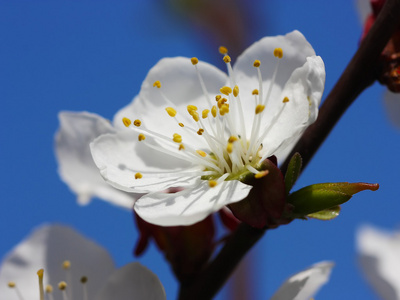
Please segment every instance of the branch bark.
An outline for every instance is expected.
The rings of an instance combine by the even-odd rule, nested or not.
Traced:
[[[400,0],[387,0],[375,23],[355,54],[349,64],[321,107],[317,121],[309,127],[294,148],[291,154],[281,167],[282,172],[286,170],[289,159],[295,152],[299,152],[303,159],[303,170],[347,108],[353,103],[360,93],[375,81],[375,65],[381,52],[400,23]],[[263,236],[267,229],[257,229],[243,223],[233,234],[212,262],[190,284],[182,285],[178,299],[211,299],[223,285],[239,262],[259,239]]]

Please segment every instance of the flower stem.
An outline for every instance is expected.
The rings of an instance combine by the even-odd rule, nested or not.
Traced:
[[[303,170],[342,115],[364,89],[371,85],[376,80],[376,67],[373,62],[377,62],[380,54],[394,32],[400,24],[400,0],[387,0],[382,10],[379,14],[374,24],[340,78],[322,105],[317,121],[307,129],[286,160],[281,167],[282,171],[286,170],[290,158],[295,152],[299,152],[303,159]],[[211,299],[220,289],[240,261],[258,240],[263,236],[267,229],[257,229],[243,223],[238,227],[212,262],[189,284],[182,285],[178,299]]]

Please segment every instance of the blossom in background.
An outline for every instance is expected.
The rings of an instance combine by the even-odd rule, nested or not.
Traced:
[[[335,265],[331,262],[324,261],[313,265],[310,267],[298,273],[286,280],[276,293],[272,296],[271,300],[308,300],[312,299],[319,290],[329,279],[331,273],[331,269]]]
[[[380,68],[377,75],[380,82],[388,87],[383,98],[385,107],[390,121],[395,127],[400,128],[400,50],[399,44],[400,40],[400,28],[397,29],[382,52],[380,58],[379,66]],[[361,21],[364,26],[362,37],[361,40],[365,37],[374,23],[386,0],[357,0],[357,8]]]
[[[32,234],[13,249],[4,259],[0,271],[0,292],[1,298],[10,300],[33,299],[39,299],[40,288],[36,274],[39,269],[44,269],[43,284],[49,299],[61,300],[66,299],[62,293],[66,293],[67,299],[82,300],[92,299],[103,300],[120,299],[166,299],[164,290],[157,276],[139,263],[130,263],[116,270],[112,260],[107,251],[92,241],[85,238],[69,227],[57,225],[46,225],[34,230]]]
[[[387,300],[400,300],[400,231],[390,233],[370,226],[362,226],[357,233],[357,244],[359,260],[363,273],[369,282],[381,298]]]
[[[113,186],[126,192],[148,193],[135,202],[134,209],[147,222],[164,226],[190,225],[199,221],[225,206],[245,199],[252,187],[242,182],[247,177],[261,178],[268,175],[268,170],[263,169],[262,162],[273,154],[282,160],[307,127],[316,120],[325,80],[325,71],[323,62],[300,32],[294,31],[284,36],[266,37],[250,46],[237,60],[233,68],[225,48],[220,49],[228,68],[228,75],[214,67],[195,58],[190,59],[181,57],[163,59],[152,68],[143,83],[140,93],[132,103],[118,113],[121,122],[129,129],[102,135],[91,143],[91,151],[95,162],[105,180]],[[170,187],[178,187],[183,190],[172,194],[163,192]]]
[[[77,196],[78,203],[82,205],[88,204],[92,197],[97,197],[113,204],[127,208],[132,209],[134,201],[138,196],[134,194],[129,194],[114,188],[105,182],[99,174],[98,170],[92,159],[89,146],[90,142],[100,135],[108,133],[115,133],[119,128],[120,121],[113,126],[109,121],[96,114],[85,112],[68,112],[64,111],[59,113],[60,127],[55,137],[55,151],[58,163],[58,171],[61,178]]]

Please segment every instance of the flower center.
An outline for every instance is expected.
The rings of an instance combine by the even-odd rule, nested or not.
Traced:
[[[197,106],[190,104],[186,107],[186,112],[177,112],[172,101],[163,93],[161,81],[155,81],[153,87],[157,88],[162,98],[170,105],[165,108],[167,114],[175,121],[182,135],[172,131],[170,136],[166,136],[142,126],[140,120],[131,121],[127,118],[123,118],[124,125],[138,132],[138,141],[144,143],[149,147],[190,162],[201,167],[194,175],[199,175],[201,179],[209,181],[209,186],[213,187],[225,180],[240,180],[252,173],[257,179],[266,176],[268,172],[261,170],[261,163],[266,157],[260,154],[264,146],[262,142],[273,127],[289,101],[287,97],[281,100],[281,104],[277,112],[268,123],[261,121],[268,107],[272,90],[278,70],[279,62],[283,55],[282,48],[276,48],[273,54],[277,60],[268,89],[264,92],[262,75],[260,70],[261,62],[257,59],[253,64],[257,71],[258,83],[258,89],[254,89],[250,95],[241,95],[239,86],[237,82],[231,64],[231,59],[227,54],[226,47],[221,47],[220,52],[224,55],[223,59],[227,66],[229,78],[229,85],[220,88],[220,93],[213,99],[208,92],[198,67],[198,59],[193,57],[191,61],[195,69],[205,99],[204,106],[200,110]],[[247,124],[245,120],[245,112],[242,105],[241,96],[247,100],[255,102],[255,109],[251,116],[246,115]],[[200,144],[204,145],[201,149],[197,149],[182,137],[183,133],[192,137],[188,140],[198,139],[202,140]],[[146,135],[155,138],[163,147],[146,142]],[[139,172],[135,174],[135,179],[139,179],[144,176]],[[180,114],[188,114],[190,118],[185,118]],[[183,119],[190,120],[190,122],[183,122]]]
[[[58,283],[58,288],[62,295],[62,300],[73,300],[72,291],[72,281],[70,269],[71,265],[70,261],[66,260],[62,263],[62,267],[65,271],[66,281],[62,281]],[[49,284],[44,287],[44,268],[37,271],[39,287],[39,300],[45,300],[45,294],[47,295],[47,299],[54,300],[53,293],[53,286]],[[17,285],[13,280],[8,283],[8,287],[14,290],[16,294],[18,300],[25,300]],[[88,300],[88,295],[86,283],[87,283],[88,279],[86,276],[82,276],[80,280],[82,284],[82,291],[83,295],[82,300]]]

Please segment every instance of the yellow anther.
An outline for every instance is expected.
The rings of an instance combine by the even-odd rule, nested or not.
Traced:
[[[124,117],[122,120],[123,124],[127,127],[129,127],[131,124],[131,120],[128,118]]]
[[[198,135],[202,135],[204,131],[204,129],[200,128],[197,132]]]
[[[211,112],[214,118],[217,116],[217,107],[214,105],[211,110]]]
[[[209,109],[204,109],[202,112],[202,117],[203,119],[207,118],[210,111]]]
[[[192,57],[191,60],[192,64],[194,65],[198,64],[199,60],[195,57]]]
[[[260,171],[259,173],[255,174],[254,178],[255,177],[257,179],[261,178],[267,175],[269,172],[268,170],[263,170],[265,171]]]
[[[65,260],[62,264],[62,268],[66,270],[70,268],[71,266],[71,264],[69,260]]]
[[[260,68],[261,62],[259,60],[255,60],[253,64],[253,66],[258,68],[259,66]]]
[[[180,144],[178,149],[180,150],[184,150],[185,148],[186,147],[182,144]]]
[[[62,291],[64,291],[67,287],[67,283],[65,281],[61,281],[60,283],[59,281],[58,288]]]
[[[13,288],[16,286],[15,282],[10,281],[9,283],[8,281],[8,287]]]
[[[219,47],[219,52],[224,55],[228,53],[228,49],[226,47],[222,46]]]
[[[153,83],[153,87],[161,88],[161,84],[160,81],[156,80],[158,81],[156,81]]]
[[[192,105],[188,105],[187,108],[187,110],[190,115],[192,115],[192,113],[197,111],[198,109],[196,106]]]
[[[226,86],[225,86],[221,88],[220,91],[221,93],[227,95],[228,97],[231,92],[232,94],[232,89],[230,87]]]
[[[218,100],[218,105],[217,103],[219,109],[220,108],[221,108],[223,104],[227,102],[227,99],[226,98],[222,98]]]
[[[201,150],[196,150],[196,151],[200,156],[205,157],[206,157],[207,154],[203,151]]]
[[[39,269],[37,272],[37,274],[39,278],[39,279],[43,279],[44,273],[44,269]]]
[[[259,114],[259,113],[263,112],[263,111],[265,108],[265,106],[260,104],[258,105],[257,105],[255,110],[255,114]]]
[[[193,111],[191,115],[192,115],[193,119],[197,122],[199,121],[199,114],[197,112]]]
[[[233,149],[233,143],[228,143],[226,149],[228,153],[232,153]]]
[[[184,124],[183,123],[179,123],[178,124],[180,127],[184,127]]]
[[[283,101],[281,102],[285,103],[289,102],[289,98],[288,97],[284,97]]]
[[[144,176],[139,172],[135,174],[135,179],[140,179]]]
[[[142,141],[146,139],[146,138],[144,134],[139,134],[138,137],[138,141]]]
[[[220,95],[216,95],[215,100],[218,101],[220,100],[222,96]]]
[[[133,123],[136,127],[140,127],[141,125],[141,121],[138,119],[136,119]]]
[[[171,107],[167,107],[166,110],[169,116],[174,117],[175,117],[177,112],[176,111],[175,109]]]
[[[181,135],[180,135],[176,133],[174,133],[173,136],[173,141],[177,143],[181,143],[182,142],[182,138]]]
[[[80,280],[82,284],[85,284],[88,280],[89,279],[85,276],[82,276]]]
[[[222,116],[226,114],[227,113],[229,113],[229,105],[227,104],[223,104],[220,109],[220,115]]]
[[[280,58],[284,57],[283,56],[283,52],[282,48],[275,48],[274,51],[274,56]]]
[[[230,56],[226,55],[223,57],[224,62],[227,63],[231,62],[231,60]]]
[[[258,89],[254,89],[252,92],[252,95],[259,95],[259,93]]]
[[[233,93],[234,97],[237,97],[239,93],[239,88],[236,84],[233,90]]]
[[[230,138],[228,140],[229,143],[233,143],[239,139],[235,136],[230,136]]]
[[[47,293],[52,293],[53,292],[53,288],[52,285],[48,284],[47,286],[46,284],[45,291]]]
[[[216,180],[209,180],[208,183],[209,183],[209,187],[213,188],[214,187],[218,184]]]

